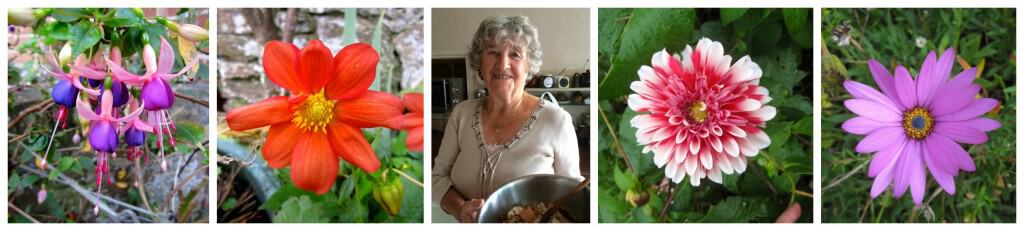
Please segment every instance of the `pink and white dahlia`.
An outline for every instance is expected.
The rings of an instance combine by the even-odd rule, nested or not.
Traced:
[[[721,183],[723,174],[741,173],[745,171],[747,158],[758,155],[759,150],[769,146],[771,140],[762,129],[767,121],[775,117],[776,109],[765,104],[771,100],[767,89],[758,85],[762,70],[747,55],[732,63],[732,57],[724,54],[723,45],[703,37],[693,49],[689,46],[680,54],[672,55],[663,50],[654,54],[650,66],[642,66],[638,72],[640,80],[632,82],[630,88],[636,93],[628,95],[628,106],[639,114],[630,121],[631,125],[638,129],[636,133],[638,143],[644,145],[643,153],[654,152],[653,160],[658,167],[665,167],[665,175],[678,184],[688,174],[692,186],[699,186],[700,180],[706,177],[717,183]]]
[[[997,100],[989,98],[976,99],[981,87],[971,83],[978,73],[975,68],[968,69],[949,79],[955,57],[954,49],[949,48],[936,60],[936,52],[929,52],[915,80],[904,66],[896,66],[895,77],[880,63],[873,59],[869,61],[869,69],[881,91],[861,83],[848,80],[843,85],[854,98],[844,101],[845,107],[858,116],[844,122],[842,127],[846,132],[865,136],[854,149],[861,153],[874,153],[867,174],[875,179],[870,193],[872,197],[877,197],[892,183],[895,197],[901,197],[909,186],[915,204],[921,204],[926,192],[926,168],[940,186],[950,195],[955,194],[954,178],[961,170],[974,172],[975,166],[971,157],[958,143],[981,144],[988,140],[986,133],[1000,127],[999,122],[980,116],[998,106]]]

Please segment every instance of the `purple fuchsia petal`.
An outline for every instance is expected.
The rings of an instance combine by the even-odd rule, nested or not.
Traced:
[[[112,90],[114,98],[113,105],[115,107],[120,107],[124,105],[128,102],[129,96],[129,92],[126,85],[118,81],[112,81]]]
[[[164,80],[160,78],[154,78],[143,86],[141,94],[144,104],[145,110],[154,111],[169,108],[174,104],[174,97],[173,92],[168,83]]]
[[[89,140],[92,147],[97,151],[111,153],[117,150],[117,136],[116,127],[111,122],[103,121],[98,122],[92,123],[89,135]]]
[[[125,141],[128,146],[133,147],[137,146],[144,145],[146,139],[145,132],[134,128],[129,128],[125,133]]]
[[[51,96],[55,103],[62,106],[69,108],[73,108],[75,107],[78,94],[78,89],[71,84],[68,80],[60,80],[51,90]]]
[[[900,127],[901,125],[897,122],[880,122],[863,117],[858,116],[845,121],[842,125],[842,129],[853,134],[866,135],[878,129],[886,127]]]

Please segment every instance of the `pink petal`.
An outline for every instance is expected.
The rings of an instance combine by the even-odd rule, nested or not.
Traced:
[[[976,167],[970,155],[958,144],[948,137],[940,134],[931,134],[936,138],[932,141],[939,149],[946,150],[948,155],[952,157],[952,160],[954,160],[958,168],[966,171],[971,172],[975,171]]]
[[[928,167],[940,172],[947,174],[954,175],[958,173],[957,161],[951,154],[950,156],[951,151],[945,142],[937,139],[943,139],[942,136],[928,136],[923,142],[925,154],[924,157]],[[959,149],[959,145],[955,148]]]
[[[940,134],[944,135],[954,140],[962,143],[973,144],[980,144],[985,142],[989,139],[986,134],[980,130],[976,128],[967,126],[957,126],[956,124],[943,122],[944,123],[936,123],[934,128],[934,132]]]
[[[892,101],[886,96],[874,89],[868,86],[861,83],[849,80],[845,80],[843,84],[844,87],[854,98],[871,100],[891,108],[900,108],[896,106],[897,104]]]
[[[870,119],[881,122],[899,122],[903,120],[899,112],[895,111],[893,108],[887,107],[874,101],[862,99],[849,99],[844,102],[844,104],[849,110],[858,115]]]
[[[953,180],[953,175],[947,172],[943,168],[942,164],[953,164],[951,163],[941,163],[947,160],[939,159],[942,158],[942,154],[937,155],[936,151],[943,151],[941,150],[936,150],[929,146],[927,139],[925,142],[926,150],[925,148],[924,159],[925,163],[929,171],[935,180],[945,191],[951,195],[955,193],[955,188]]]
[[[946,86],[952,86],[954,90],[957,87],[964,87],[972,83],[973,79],[977,77],[977,68],[971,68],[966,70],[965,70],[958,74],[951,80],[943,84]]]
[[[971,119],[976,118],[990,111],[998,105],[998,101],[990,98],[983,98],[981,99],[975,100],[958,110],[954,112],[949,113],[942,115],[936,116],[936,120],[944,122],[953,121],[959,121]]]
[[[988,132],[1000,128],[1001,126],[999,122],[992,119],[987,118],[983,117],[973,119],[959,122],[953,122],[956,123],[961,124],[964,126],[968,126],[976,128],[984,132]]]
[[[937,70],[936,56],[934,50],[927,55],[921,67],[920,72],[917,78],[917,99],[920,104],[926,106],[930,105],[931,99],[935,93],[945,81],[948,77],[949,71],[942,73]],[[948,61],[952,61],[950,58]],[[944,56],[944,58],[949,58]]]
[[[902,153],[902,151],[908,143],[905,137],[904,137],[892,145],[886,147],[879,151],[873,156],[869,166],[868,175],[870,177],[874,177],[879,176],[880,173],[891,170]]]
[[[910,183],[911,195],[916,204],[920,205],[923,200],[926,189],[925,190],[926,182],[925,167],[922,158],[923,150],[921,142],[915,142],[912,144],[918,146],[918,152],[909,156],[908,168],[905,170],[909,171],[910,177]]]
[[[975,96],[981,90],[980,86],[972,84],[966,87],[951,88],[948,85],[942,88],[935,97],[936,101],[929,106],[932,115],[937,116],[945,115],[956,111],[963,108],[974,100]]]
[[[857,152],[864,153],[868,153],[878,151],[884,148],[895,144],[899,141],[906,138],[903,129],[899,127],[885,127],[877,130],[869,134],[862,140],[858,143],[855,149]]]
[[[883,193],[893,181],[895,170],[894,166],[896,162],[895,161],[890,165],[894,165],[884,169],[884,170],[880,172],[873,182],[870,194],[872,198],[874,198]]]
[[[920,155],[920,144],[915,141],[910,141],[904,149],[898,161],[897,162],[894,174],[894,196],[897,197],[901,197],[911,183],[912,179],[911,175],[912,171],[912,165],[918,165],[920,164],[913,161],[916,160],[916,156]]]
[[[165,38],[161,37],[160,48],[160,52],[158,60],[157,71],[156,73],[164,74],[171,73],[175,60],[174,50]]]
[[[906,109],[901,103],[900,99],[896,90],[895,79],[885,67],[874,59],[871,59],[868,66],[876,83],[881,91],[885,95],[896,105],[898,110],[902,111]]]
[[[916,93],[916,85],[910,74],[905,67],[901,66],[896,67],[895,75],[896,79],[895,84],[897,92],[902,103],[905,108],[912,108],[918,105]]]
[[[880,122],[863,117],[858,116],[845,121],[842,125],[842,129],[853,134],[866,135],[878,129],[885,127],[899,127],[901,126],[899,122]]]

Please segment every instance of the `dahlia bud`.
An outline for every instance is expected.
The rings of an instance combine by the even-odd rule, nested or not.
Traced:
[[[59,52],[58,58],[60,66],[62,66],[58,68],[62,68],[70,63],[70,62],[72,58],[72,54],[71,42],[66,42]]]
[[[193,42],[200,42],[208,40],[209,36],[207,30],[203,28],[196,25],[190,24],[184,24],[179,27],[179,34],[186,39]]]
[[[627,191],[626,198],[629,203],[634,207],[638,207],[646,205],[649,201],[649,194],[645,191],[639,191],[639,192],[633,189],[631,189]]]
[[[37,19],[34,11],[30,8],[12,8],[8,10],[8,20],[10,25],[27,26],[31,26]]]
[[[403,196],[404,189],[400,179],[396,177],[389,180],[376,184],[372,190],[373,199],[393,217],[399,213]],[[384,176],[386,180],[387,174],[385,171]]]

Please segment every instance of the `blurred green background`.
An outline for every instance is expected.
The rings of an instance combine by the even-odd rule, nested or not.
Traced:
[[[822,9],[823,94],[822,107],[822,222],[1015,222],[1015,132],[1015,14],[1015,9]],[[1000,106],[985,116],[998,120],[1003,125],[1000,129],[987,133],[990,139],[986,144],[965,146],[977,165],[977,171],[959,174],[956,178],[956,195],[945,194],[929,175],[925,202],[917,208],[908,194],[898,199],[892,198],[891,188],[873,201],[869,193],[873,179],[867,177],[867,167],[872,155],[856,153],[852,148],[864,137],[843,132],[840,125],[854,115],[842,106],[842,101],[851,98],[841,86],[842,80],[849,79],[878,88],[867,68],[867,60],[874,58],[891,70],[897,65],[906,66],[915,77],[928,51],[941,52],[950,47],[955,48],[957,57],[952,74],[958,73],[969,67],[977,67],[981,75],[973,82],[982,86],[981,97],[991,97],[1001,102]]]
[[[811,222],[813,193],[811,185],[812,179],[811,137],[813,132],[810,78],[806,78],[812,69],[811,46],[812,33],[810,9],[599,9],[599,76],[600,104],[598,124],[599,130],[599,175],[606,176],[599,179],[599,223],[627,222],[723,222],[727,223],[772,222],[792,203],[799,203],[804,210],[797,222]],[[772,140],[771,146],[762,150],[758,156],[749,159],[748,167],[743,174],[725,175],[723,185],[706,180],[697,188],[685,182],[677,185],[666,179],[663,168],[657,168],[652,161],[653,153],[641,154],[642,147],[636,143],[635,130],[628,122],[638,114],[626,107],[625,98],[630,92],[629,83],[638,80],[637,71],[641,65],[649,65],[654,52],[665,49],[671,53],[680,53],[687,44],[694,46],[702,36],[722,43],[726,52],[734,60],[749,54],[764,72],[760,84],[768,88],[773,99],[769,104],[778,109],[778,115],[768,123],[765,130]],[[631,204],[627,197],[640,200],[645,194],[648,199],[645,203]]]

